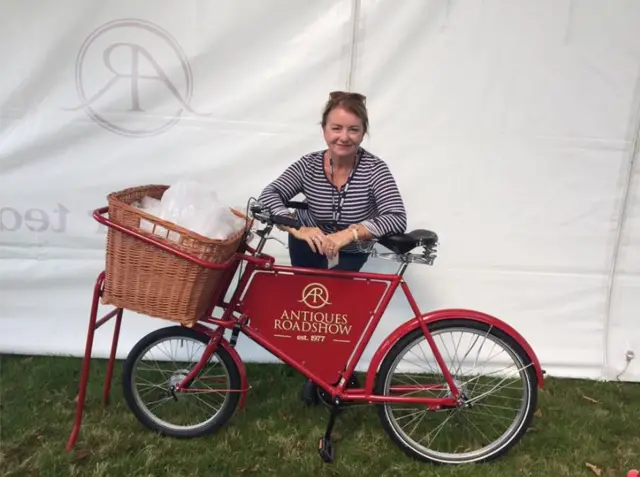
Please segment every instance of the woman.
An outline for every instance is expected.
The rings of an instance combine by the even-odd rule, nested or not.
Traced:
[[[284,203],[303,192],[309,208],[295,212],[303,226],[299,229],[285,228],[289,234],[289,253],[292,266],[315,268],[330,268],[337,270],[359,271],[368,258],[367,250],[373,238],[405,232],[407,220],[405,208],[394,178],[385,162],[360,146],[369,126],[365,97],[361,94],[344,92],[332,92],[323,111],[321,125],[327,149],[307,154],[291,165],[274,181],[266,187],[259,197],[259,202],[270,209],[271,213],[289,215],[289,210]],[[309,380],[302,391],[306,402],[316,402],[316,387]]]

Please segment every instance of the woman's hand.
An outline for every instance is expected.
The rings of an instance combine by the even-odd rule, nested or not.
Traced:
[[[355,239],[351,231],[347,229],[325,236],[325,238],[321,252],[325,255],[330,259],[334,258],[339,252],[342,248],[350,243]]]
[[[322,253],[323,247],[327,237],[321,229],[313,227],[302,227],[298,229],[288,228],[288,231],[297,239],[306,241],[310,248],[316,253]]]

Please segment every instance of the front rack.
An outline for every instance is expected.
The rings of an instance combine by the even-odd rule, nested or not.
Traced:
[[[124,308],[116,307],[103,316],[99,318],[98,311],[104,290],[105,274],[103,270],[97,278],[94,288],[81,374],[76,403],[76,411],[72,431],[67,443],[66,450],[71,451],[77,440],[82,422],[86,396],[95,331],[113,318],[116,317],[106,376],[103,387],[103,406],[109,405],[111,385]],[[254,263],[260,269],[269,269],[274,262],[275,258],[265,254],[258,257],[253,256],[255,251],[245,240],[242,246],[245,252],[236,253],[225,262],[216,263],[203,260],[168,246],[163,243],[116,223],[104,216],[110,208],[106,206],[94,210],[93,215],[95,220],[106,226],[127,234],[161,249],[206,268],[231,270],[243,260]]]
[[[260,258],[253,257],[253,250],[245,240],[244,246],[249,254],[235,254],[226,261],[217,263],[206,261],[190,255],[177,249],[171,247],[150,237],[146,236],[112,221],[103,215],[108,212],[109,207],[105,206],[94,211],[93,216],[95,220],[104,225],[132,236],[138,239],[155,246],[165,251],[176,255],[206,268],[215,269],[226,269],[239,260],[239,255],[245,260],[252,262],[259,266],[264,266],[266,262],[273,262],[274,258],[264,255]]]

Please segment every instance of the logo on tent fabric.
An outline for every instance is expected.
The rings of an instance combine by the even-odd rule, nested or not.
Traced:
[[[154,136],[167,131],[179,121],[185,112],[200,116],[207,115],[195,111],[190,105],[193,92],[193,76],[187,55],[172,35],[162,28],[146,20],[132,19],[120,19],[104,24],[92,32],[82,44],[77,57],[75,69],[75,83],[80,105],[70,109],[75,110],[83,109],[92,120],[105,129],[121,135],[136,137]]]

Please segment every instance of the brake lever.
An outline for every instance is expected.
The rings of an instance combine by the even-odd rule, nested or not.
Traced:
[[[283,241],[277,238],[277,237],[270,236],[265,240],[274,240],[278,242],[283,245],[284,248],[287,249],[289,248],[287,244]]]

